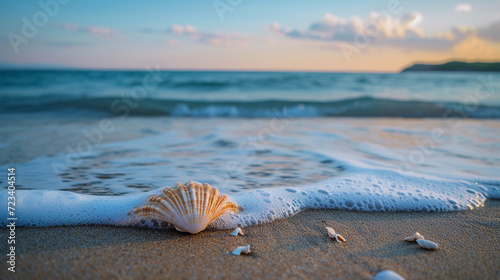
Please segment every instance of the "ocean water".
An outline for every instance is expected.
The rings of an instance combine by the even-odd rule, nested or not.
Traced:
[[[143,203],[146,197],[178,182],[196,181],[208,183],[217,188],[245,210],[237,214],[224,216],[211,225],[217,228],[245,226],[288,217],[306,209],[339,209],[363,211],[447,211],[468,210],[483,206],[485,199],[500,199],[500,73],[417,73],[383,74],[227,72],[176,72],[151,70],[147,71],[3,71],[0,76],[0,140],[1,170],[16,167],[16,212],[18,225],[34,226],[94,224],[120,224],[129,218],[128,211]],[[5,175],[1,182],[0,203],[7,208],[7,181]],[[6,222],[7,210],[0,213],[1,223]]]

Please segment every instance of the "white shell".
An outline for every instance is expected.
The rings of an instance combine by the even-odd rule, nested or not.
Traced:
[[[233,236],[244,235],[243,230],[242,232],[241,228],[237,227],[239,228],[237,228],[231,233],[229,233]]]
[[[217,189],[212,187],[208,184],[203,184],[191,181],[184,185],[178,182],[173,188],[164,188],[161,194],[149,196],[145,205],[133,209],[132,212],[136,219],[144,219],[155,220],[172,224],[179,231],[195,234],[205,229],[210,222],[227,212],[235,212],[239,209],[236,204],[230,201],[227,195],[221,195]]]
[[[328,233],[328,235],[332,238],[333,238],[338,242],[345,242],[346,240],[341,235],[336,233],[334,229],[330,227],[324,227],[327,229]]]
[[[390,270],[385,270],[376,274],[372,279],[375,280],[405,280],[404,278],[395,272]]]
[[[407,237],[403,240],[407,241],[411,241],[409,242],[415,241],[421,239],[423,240],[424,239],[424,235],[423,237],[420,233],[416,232],[413,236]]]
[[[231,252],[234,255],[241,255],[241,253],[247,254],[251,253],[250,249],[250,245],[246,245],[248,246],[240,246],[236,248],[236,249]]]
[[[438,244],[435,243],[428,240],[420,239],[416,240],[416,241],[420,247],[426,249],[430,250],[434,250],[438,249]]]

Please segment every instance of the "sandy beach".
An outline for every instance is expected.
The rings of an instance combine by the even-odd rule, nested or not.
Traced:
[[[32,0],[2,2],[0,32],[4,37],[0,57],[0,228],[1,280],[226,279],[353,279],[402,280],[398,279],[500,280],[500,12],[500,1],[483,0],[469,1],[227,1],[91,1]],[[251,253],[240,255],[231,254],[236,248],[249,246]],[[426,239],[409,242],[404,239],[418,232]],[[399,279],[374,277],[383,270]],[[239,226],[245,234],[230,235]],[[343,237],[340,243],[330,228]]]
[[[500,261],[498,257],[500,225],[500,201],[488,200],[485,207],[476,210],[444,213],[398,212],[374,213],[329,210],[305,211],[291,218],[244,229],[245,235],[236,237],[229,235],[229,231],[206,230],[196,235],[184,234],[171,229],[155,230],[121,227],[95,226],[32,228],[16,228],[18,257],[15,274],[8,272],[5,266],[0,275],[2,279],[166,279],[346,279],[369,279],[379,271],[388,269],[397,272],[406,279],[497,279],[500,272]],[[403,241],[404,237],[411,235],[417,230],[427,238],[439,244],[438,251],[429,251],[419,248],[416,243]],[[325,226],[331,226],[348,240],[344,243],[337,243],[326,235]],[[249,244],[252,251],[251,255],[234,256],[229,253],[238,246]],[[2,239],[6,240],[6,231],[2,231]],[[5,241],[1,251],[6,251]]]

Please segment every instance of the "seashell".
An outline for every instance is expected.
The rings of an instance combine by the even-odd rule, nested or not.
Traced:
[[[413,236],[407,237],[403,240],[407,241],[411,241],[409,242],[415,241],[420,239],[424,239],[424,235],[423,237],[420,233],[416,232]]]
[[[404,280],[404,278],[395,272],[390,270],[385,270],[376,274],[372,279],[373,280]]]
[[[164,188],[161,194],[148,197],[146,204],[142,206],[133,209],[132,214],[137,218],[158,220],[173,224],[178,231],[195,234],[205,229],[210,222],[227,212],[236,212],[238,208],[235,203],[228,201],[228,195],[221,195],[217,189],[211,187],[208,183],[203,184],[191,181],[184,185],[178,182],[173,188]]]
[[[324,227],[327,229],[328,233],[328,235],[332,238],[333,238],[338,242],[345,242],[346,240],[341,235],[336,233],[334,229],[330,227]]]
[[[240,235],[244,235],[243,230],[242,232],[241,228],[237,227],[239,228],[237,228],[231,233],[229,233],[233,236],[238,236],[238,234]]]
[[[438,244],[435,243],[428,240],[420,239],[416,240],[416,243],[417,241],[419,247],[430,250],[434,250],[438,249]]]
[[[251,253],[250,249],[250,245],[246,245],[248,246],[240,246],[236,248],[236,249],[231,252],[234,255],[241,255],[241,253],[247,254]]]

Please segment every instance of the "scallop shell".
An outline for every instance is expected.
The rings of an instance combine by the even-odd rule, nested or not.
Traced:
[[[339,242],[345,242],[346,240],[341,235],[336,233],[334,229],[330,227],[324,227],[327,229],[328,233],[328,235],[332,238],[334,238],[337,242],[341,243]]]
[[[234,255],[241,255],[241,253],[247,254],[251,253],[250,249],[250,245],[246,245],[248,246],[240,246],[236,248],[236,249],[231,252]]]
[[[421,239],[424,239],[424,235],[423,237],[420,233],[416,232],[413,236],[407,237],[403,240],[411,242],[414,241]]]
[[[231,233],[229,233],[233,236],[244,235],[243,230],[242,232],[241,228],[237,227],[239,228],[237,228]]]
[[[164,188],[161,194],[148,197],[146,204],[142,206],[133,209],[132,214],[137,218],[163,221],[174,225],[178,231],[195,234],[205,229],[210,222],[227,212],[236,212],[238,207],[235,203],[228,201],[228,195],[221,195],[217,189],[211,187],[208,183],[203,184],[191,181],[184,185],[178,182],[173,188]]]
[[[420,239],[416,240],[416,243],[417,241],[419,247],[430,250],[434,250],[438,249],[438,244],[435,243],[428,240]]]

